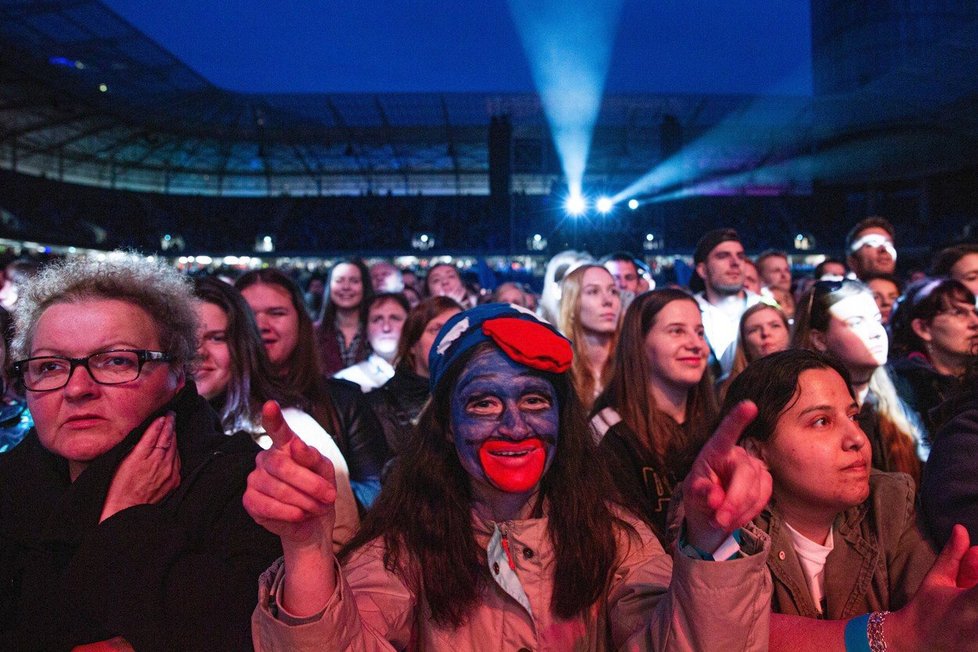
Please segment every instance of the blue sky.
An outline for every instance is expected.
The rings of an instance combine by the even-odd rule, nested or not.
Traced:
[[[366,0],[339,2],[304,0],[229,0],[226,4],[199,0],[104,0],[107,5],[214,83],[231,90],[263,92],[532,92],[534,88],[528,63],[506,0]],[[805,0],[623,0],[607,78],[607,93],[811,93],[809,2]],[[509,0],[555,6],[588,0]]]

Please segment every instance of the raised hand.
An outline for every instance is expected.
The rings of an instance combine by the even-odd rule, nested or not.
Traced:
[[[263,426],[272,441],[271,449],[258,453],[255,470],[249,475],[248,485],[243,498],[245,508],[259,524],[282,538],[284,542],[301,543],[324,536],[327,542],[331,541],[335,512],[336,485],[333,464],[313,448],[304,443],[287,425],[277,403],[270,401],[263,406],[262,415]]]
[[[156,504],[180,485],[180,460],[175,439],[175,418],[172,412],[153,420],[133,449],[122,461],[116,471],[106,497],[100,518],[101,522],[122,510],[138,504]]]
[[[889,615],[883,626],[888,649],[897,652],[901,650],[957,650],[972,649],[978,636],[978,588],[974,588],[973,568],[978,546],[971,548],[967,530],[960,524],[954,526],[950,538],[911,601],[902,609]]]
[[[689,542],[701,550],[714,551],[729,534],[755,517],[769,501],[772,489],[772,480],[765,464],[749,454],[737,442],[745,428],[757,416],[757,408],[751,401],[743,401],[734,407],[725,418],[700,452],[684,482],[683,501]]]

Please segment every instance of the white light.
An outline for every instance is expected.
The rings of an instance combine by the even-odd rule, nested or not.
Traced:
[[[213,261],[212,257],[204,255],[199,255],[195,258],[197,263],[203,265],[210,265]]]
[[[587,208],[587,202],[583,195],[577,194],[575,193],[568,196],[565,202],[565,209],[567,213],[573,216],[578,216],[583,214]]]
[[[636,210],[639,206],[639,202],[638,200],[633,198],[629,200],[627,204],[629,209],[634,210]]]
[[[612,209],[614,204],[610,198],[605,196],[602,196],[597,200],[596,205],[598,212],[603,213],[609,213]]]
[[[534,241],[539,242],[542,238],[541,234],[534,234],[533,239]]]
[[[649,232],[646,236],[646,240],[649,242],[651,242],[653,241],[655,237],[654,234],[650,233]]]
[[[100,92],[104,93],[108,91],[108,87],[106,83],[101,83],[98,88]]]
[[[263,241],[267,244],[273,243],[272,242],[272,237],[267,235],[263,237]]]
[[[422,234],[420,237],[421,242],[426,243],[428,242],[429,238],[430,237],[426,234]]]

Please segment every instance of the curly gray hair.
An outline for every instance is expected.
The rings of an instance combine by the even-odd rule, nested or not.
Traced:
[[[12,360],[20,360],[29,357],[37,323],[44,311],[52,305],[95,299],[114,299],[137,305],[149,314],[156,326],[161,349],[171,355],[173,367],[186,369],[196,355],[198,320],[190,281],[170,265],[131,254],[107,261],[80,259],[57,261],[46,266],[24,286],[14,309],[15,336],[11,345]]]

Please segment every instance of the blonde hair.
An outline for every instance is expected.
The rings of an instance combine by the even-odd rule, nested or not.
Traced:
[[[572,341],[574,353],[571,369],[572,384],[586,409],[590,409],[598,392],[606,386],[614,373],[614,360],[619,334],[617,327],[610,340],[607,358],[599,378],[594,377],[588,363],[588,359],[583,348],[585,340],[585,332],[580,322],[581,296],[584,275],[590,269],[599,269],[611,276],[603,266],[595,264],[586,264],[578,267],[563,277],[560,285],[561,293],[557,322],[558,329]],[[619,327],[621,322],[621,314],[619,314]]]

